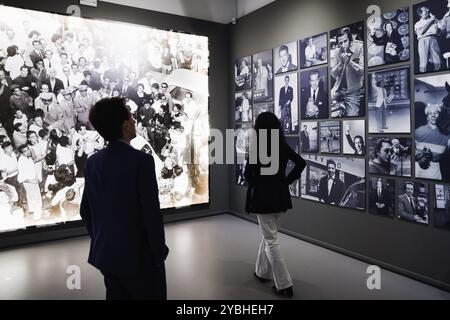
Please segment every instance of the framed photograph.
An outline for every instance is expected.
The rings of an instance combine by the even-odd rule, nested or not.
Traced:
[[[298,68],[297,64],[298,59],[297,50],[297,42],[295,41],[290,43],[284,44],[274,49],[274,64],[275,74],[279,74],[287,72],[296,71]]]
[[[435,192],[434,197],[435,195],[433,218],[435,228],[436,227],[445,229],[450,231],[450,185],[437,184],[433,187],[435,187]]]
[[[329,116],[328,77],[328,67],[323,67],[311,70],[307,70],[300,73],[300,83],[301,87],[300,91],[301,103],[301,120],[327,119]]]
[[[249,152],[250,134],[252,127],[252,123],[246,122],[248,123],[243,123],[235,125],[236,135],[236,152],[239,156],[237,157],[247,155]]]
[[[259,115],[260,114],[264,112],[269,112],[274,113],[274,104],[272,103],[263,103],[265,104],[261,104],[253,105],[253,125]]]
[[[365,117],[365,110],[364,71],[364,63],[365,59],[364,48],[364,39],[365,35],[364,30],[364,24],[363,21],[330,31],[330,64],[331,86],[330,90],[331,114],[332,118],[353,117]]]
[[[344,120],[342,126],[343,124],[343,134],[342,138],[343,142],[342,144],[343,148],[343,154],[346,154],[358,156],[362,156],[366,155],[365,132],[365,120]]]
[[[352,158],[332,157],[317,155],[306,155],[301,155],[307,161],[307,166],[301,176],[301,198],[332,205],[360,210],[366,210],[365,160],[360,158]]]
[[[287,74],[283,74],[275,77],[275,113],[280,120],[285,134],[295,134],[299,132],[298,97],[297,73],[291,73]]]
[[[411,177],[411,153],[412,139],[408,137],[402,138],[380,137],[369,137],[369,155],[370,153],[369,162],[369,173],[373,174],[394,176]]]
[[[299,141],[298,137],[286,137],[286,140],[288,144],[296,153],[300,153]],[[289,187],[290,193],[292,197],[300,197],[299,190],[299,180],[295,180]],[[289,160],[287,164],[286,171],[286,175],[288,175],[295,166],[293,162]]]
[[[395,217],[395,180],[393,179],[382,177],[370,177],[368,182],[369,184],[369,213],[381,216],[388,217]]]
[[[302,153],[319,153],[318,146],[318,135],[319,129],[317,121],[309,121],[307,122],[301,122],[301,130],[300,134],[301,148]]]
[[[320,153],[328,153],[339,154],[341,151],[341,121],[321,121],[320,124]]]
[[[450,182],[450,151],[449,147],[450,131],[450,74],[442,74],[423,77],[416,77],[415,82],[415,174],[416,178],[429,179]]]
[[[328,37],[327,33],[323,33],[318,35],[305,38],[299,42],[300,46],[300,65],[302,69],[328,63]]]
[[[450,65],[449,61],[450,55],[450,10],[447,1],[435,1],[430,0],[413,5],[414,54],[414,60],[415,74],[420,74],[425,73],[436,72],[450,69]]]
[[[368,63],[369,67],[379,66],[408,61],[410,57],[409,19],[409,7],[399,9],[383,13],[379,16],[372,16],[367,21],[367,41]]]
[[[368,75],[369,86],[368,91],[369,133],[411,133],[410,119],[411,113],[411,99],[410,76],[410,66],[402,66],[395,68],[370,72]]]
[[[237,154],[237,159],[235,167],[235,170],[236,184],[240,186],[247,186],[247,183],[244,176],[245,171],[247,163],[247,161],[246,154]]]
[[[253,115],[252,106],[252,91],[248,90],[249,91],[238,92],[240,93],[235,93],[235,121],[238,122],[247,122],[252,121],[252,113]]]
[[[398,185],[397,212],[397,217],[402,220],[428,225],[429,221],[428,184],[410,181],[399,181]]]
[[[251,56],[246,57],[242,58],[236,60],[234,68],[235,68],[235,91],[252,90],[252,65]]]
[[[272,50],[269,50],[253,55],[252,60],[253,65],[252,69],[253,75],[253,99],[254,103],[269,102],[273,101],[273,94],[274,76],[273,63]]]

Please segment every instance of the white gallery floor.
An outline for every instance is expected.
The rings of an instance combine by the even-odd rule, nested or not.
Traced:
[[[271,292],[271,284],[262,284],[254,280],[252,272],[260,239],[258,226],[229,214],[170,224],[166,226],[167,243],[171,251],[166,263],[169,299],[277,299]],[[104,299],[105,291],[101,274],[86,263],[89,241],[87,237],[44,243],[0,251],[0,299]],[[294,282],[294,299],[450,299],[449,293],[385,270],[381,274],[381,290],[368,290],[366,285],[368,264],[283,234],[280,237],[281,248]],[[81,272],[81,290],[68,290],[66,283],[69,276],[66,272],[68,266],[79,265]]]

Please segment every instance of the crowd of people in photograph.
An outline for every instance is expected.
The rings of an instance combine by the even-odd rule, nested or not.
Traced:
[[[89,122],[89,109],[100,99],[110,97],[123,97],[136,123],[138,136],[133,145],[157,157],[161,167],[156,175],[164,179],[174,179],[183,175],[182,187],[171,194],[178,200],[182,199],[199,185],[199,166],[186,164],[184,160],[192,160],[198,150],[191,152],[195,141],[195,122],[201,112],[201,108],[196,102],[193,92],[179,87],[171,87],[166,83],[155,79],[155,74],[167,75],[176,69],[186,69],[207,74],[207,64],[203,63],[203,48],[196,47],[187,41],[178,39],[176,34],[162,32],[168,36],[147,40],[152,44],[151,55],[134,66],[105,49],[106,45],[99,39],[96,28],[83,27],[79,29],[55,30],[50,39],[36,30],[29,30],[26,40],[16,36],[16,29],[0,22],[0,75],[0,190],[2,202],[10,209],[1,211],[0,229],[14,228],[18,226],[79,219],[78,210],[84,185],[84,168],[87,160],[92,154],[105,147],[105,142]],[[29,27],[25,20],[22,27]],[[172,96],[170,89],[176,89]]]

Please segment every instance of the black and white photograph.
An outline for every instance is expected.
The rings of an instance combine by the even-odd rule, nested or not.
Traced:
[[[430,0],[413,5],[413,14],[414,46],[414,58],[415,74],[430,73],[450,69],[450,6],[447,0],[436,1]]]
[[[381,137],[369,137],[368,145],[369,149],[369,162],[368,167],[371,174],[394,176],[411,177],[412,168],[411,157],[412,139],[408,137],[403,138]]]
[[[298,70],[298,57],[297,42],[295,41],[280,46],[274,49],[274,66],[275,74],[277,74],[294,71]]]
[[[301,69],[315,66],[328,63],[328,37],[327,33],[323,33],[318,35],[313,36],[302,39],[299,43],[300,49],[300,63]]]
[[[301,122],[301,130],[300,134],[301,152],[303,153],[319,153],[318,146],[318,137],[319,129],[317,121],[309,121],[307,122]]]
[[[239,156],[247,155],[249,152],[249,146],[252,127],[253,129],[252,123],[240,123],[242,124],[238,124],[235,126],[236,134],[236,145],[235,143],[236,151],[236,152],[239,158]]]
[[[363,21],[330,31],[330,64],[331,86],[330,92],[331,114],[332,118],[353,117],[361,117],[365,116],[365,110],[364,71],[364,63],[365,59],[364,48],[364,24]]]
[[[235,91],[251,90],[252,88],[252,70],[251,72],[252,65],[251,60],[251,56],[250,56],[239,59],[238,58],[235,62]]]
[[[410,181],[398,181],[397,200],[397,217],[402,220],[428,225],[429,221],[429,215],[428,184]]]
[[[275,113],[280,120],[285,134],[298,134],[299,130],[298,98],[298,84],[297,73],[290,73],[288,74],[283,74],[275,77]]]
[[[390,217],[395,217],[395,180],[393,179],[382,177],[370,177],[368,182],[369,184],[369,213],[374,214],[379,216]]]
[[[252,106],[252,91],[248,90],[250,91],[245,91],[237,93],[235,93],[235,121],[238,122],[247,122],[252,121],[252,113],[253,115]]]
[[[366,155],[365,130],[365,120],[344,120],[342,123],[343,133],[342,138],[343,154],[353,155],[358,156],[362,156]]]
[[[237,159],[235,167],[236,184],[240,186],[246,186],[247,184],[244,175],[247,163],[247,155],[245,154],[237,154]]]
[[[269,102],[273,101],[273,96],[274,74],[273,61],[272,50],[268,50],[257,54],[254,54],[252,58],[253,88],[253,101],[256,103],[265,102]]]
[[[442,228],[450,231],[450,185],[435,184],[435,200],[433,214],[433,222],[435,227]]]
[[[368,66],[371,67],[385,65],[407,61],[410,59],[409,16],[409,8],[405,7],[400,9],[382,13],[380,16],[372,15],[367,21],[367,40]]]
[[[266,103],[262,104],[259,104],[253,105],[253,123],[255,122],[259,114],[263,113],[264,112],[268,112],[275,113],[275,109],[273,103]]]
[[[411,133],[411,128],[410,122],[411,116],[411,99],[410,76],[410,66],[403,66],[395,68],[369,72],[368,77],[369,86],[368,87],[368,107],[369,133]]]
[[[320,124],[320,132],[319,136],[320,140],[320,153],[330,153],[337,154],[341,153],[341,121],[321,121]]]
[[[366,193],[365,170],[365,160],[358,158],[331,157],[316,155],[305,155],[301,155],[307,161],[307,166],[301,176],[301,198],[327,204],[348,208],[362,210],[366,210]]]
[[[44,226],[80,220],[79,207],[84,186],[84,169],[87,159],[107,145],[89,121],[89,111],[96,102],[105,97],[123,97],[136,125],[136,138],[131,141],[131,146],[153,155],[159,188],[160,205],[162,209],[209,202],[209,167],[208,144],[209,134],[208,89],[209,50],[207,37],[165,31],[132,24],[78,18],[2,6],[0,20],[0,44],[7,54],[0,64],[0,127],[5,129],[0,137],[0,184],[7,186],[8,211],[2,211],[0,217],[0,232],[36,226]],[[32,24],[33,30],[26,30]]]
[[[415,178],[429,179],[450,182],[450,78],[450,74],[442,74],[425,77],[416,77],[415,82]]]
[[[329,117],[329,102],[328,79],[328,67],[323,67],[311,70],[307,70],[300,73],[300,83],[301,87],[300,91],[301,103],[300,109],[301,109],[301,120],[326,119]]]
[[[300,153],[299,141],[298,137],[294,137],[290,136],[292,137],[286,137],[286,140],[288,144],[296,153]],[[300,182],[299,180],[296,180],[290,184],[289,187],[290,195],[293,197],[300,197],[300,193],[299,195],[300,190],[299,186]],[[288,175],[295,166],[293,162],[289,160],[286,167],[286,175]]]

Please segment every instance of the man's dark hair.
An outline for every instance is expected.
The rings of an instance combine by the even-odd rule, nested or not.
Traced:
[[[319,79],[320,81],[320,75],[319,71],[315,70],[313,72],[312,70],[309,74],[309,78],[311,81],[311,77],[314,75],[318,75],[317,76]]]
[[[29,139],[32,134],[36,134],[37,135],[35,131],[32,131],[31,130],[27,131],[27,132],[26,136],[27,134],[27,139]]]
[[[332,159],[328,159],[326,163],[327,167],[328,167],[329,164],[333,164],[335,168],[337,167],[336,162]]]
[[[289,53],[289,49],[287,45],[282,45],[281,47],[280,45],[279,52],[280,53],[283,51],[287,51],[285,52]]]
[[[19,153],[23,154],[24,150],[28,148],[29,147],[25,144],[21,145],[18,147],[18,149]]]
[[[39,130],[38,134],[40,138],[44,138],[45,136],[49,134],[49,130],[44,128],[44,129]]]
[[[69,144],[69,138],[66,136],[62,136],[59,140],[59,144],[63,147],[67,147]]]
[[[374,159],[377,158],[380,151],[383,143],[389,143],[392,147],[392,143],[391,140],[385,138],[381,138],[376,141],[375,147],[373,151],[373,157]]]
[[[113,141],[122,138],[122,127],[124,122],[130,118],[129,112],[126,106],[125,99],[121,98],[104,98],[97,102],[91,109],[89,115],[89,120],[94,127],[106,141]]]

